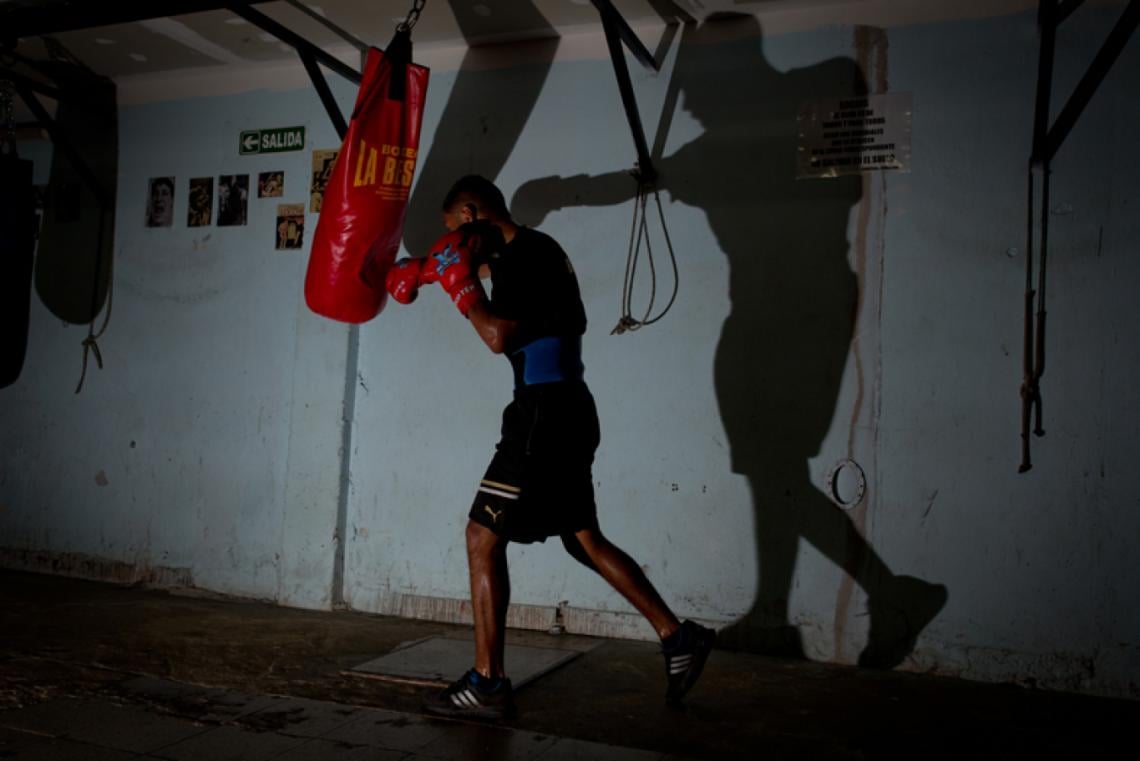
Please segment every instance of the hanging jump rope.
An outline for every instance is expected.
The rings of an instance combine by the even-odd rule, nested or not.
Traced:
[[[679,273],[675,254],[665,219],[656,180],[656,171],[650,166],[647,173],[637,164],[630,173],[637,183],[627,260],[621,298],[621,315],[610,335],[619,335],[658,322],[674,304],[679,290]],[[656,315],[652,314],[657,295],[657,270],[648,227],[647,201],[652,194],[673,276],[672,292],[667,302]],[[651,153],[652,160],[659,160],[662,155],[674,111],[679,97],[680,85],[675,69],[668,86]],[[650,274],[650,289],[649,302],[642,317],[634,318],[632,302],[639,260],[643,243]],[[664,43],[668,47],[677,35],[677,25],[669,25]],[[686,15],[681,29],[688,31],[691,27],[691,18]],[[680,44],[684,43],[683,33]]]
[[[658,189],[655,184],[646,180],[636,168],[631,173],[638,185],[634,202],[633,217],[621,298],[621,316],[610,335],[619,335],[628,331],[634,331],[658,321],[667,313],[674,303],[679,289],[679,274],[674,250],[669,236]],[[656,315],[652,314],[657,294],[657,269],[648,228],[647,201],[651,193],[654,199],[673,275],[673,288],[667,303]],[[643,242],[650,275],[650,297],[643,316],[636,319],[633,315],[633,293]]]

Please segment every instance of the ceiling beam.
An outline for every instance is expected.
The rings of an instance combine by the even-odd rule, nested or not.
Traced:
[[[5,39],[12,40],[117,24],[223,9],[229,4],[223,0],[117,0],[113,2],[92,2],[88,0],[56,0],[6,8],[0,7],[0,33]],[[245,5],[263,4],[271,0],[242,0]]]

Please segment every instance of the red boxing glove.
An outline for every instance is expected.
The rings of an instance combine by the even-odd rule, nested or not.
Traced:
[[[486,300],[485,293],[474,266],[472,252],[463,233],[456,231],[444,235],[433,246],[420,275],[420,283],[425,284],[439,282],[452,299],[459,311],[465,316],[476,303]]]
[[[410,304],[416,299],[420,283],[424,260],[418,259],[403,258],[393,264],[386,276],[385,284],[387,292],[398,302],[402,304]]]

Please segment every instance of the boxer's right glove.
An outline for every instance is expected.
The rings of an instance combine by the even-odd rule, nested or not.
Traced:
[[[473,262],[473,253],[467,243],[467,237],[463,232],[455,231],[442,236],[433,246],[424,264],[419,280],[423,284],[439,282],[460,311],[465,317],[476,303],[487,299]]]
[[[387,292],[398,302],[402,304],[411,304],[417,296],[422,274],[424,259],[403,258],[394,263],[387,273],[385,284]]]

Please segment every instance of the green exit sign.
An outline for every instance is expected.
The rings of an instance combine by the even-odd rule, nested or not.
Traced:
[[[239,139],[239,155],[248,155],[297,151],[303,150],[305,145],[305,126],[241,131]]]

